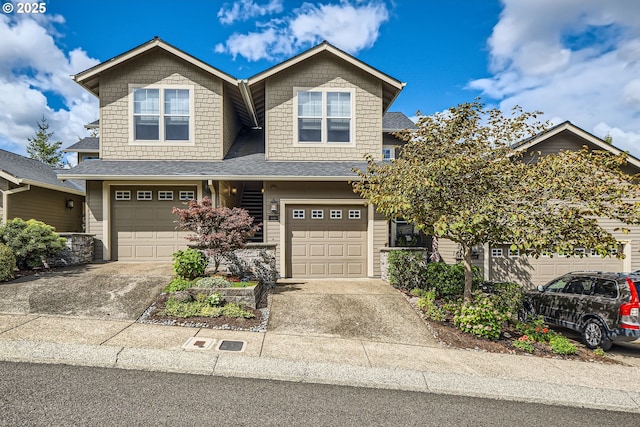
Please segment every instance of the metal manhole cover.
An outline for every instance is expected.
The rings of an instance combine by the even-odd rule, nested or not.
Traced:
[[[222,340],[218,346],[218,350],[222,351],[237,352],[242,352],[244,349],[246,343],[244,341],[240,341]]]
[[[186,350],[208,350],[212,348],[216,341],[216,339],[210,338],[195,337],[191,337],[183,344],[182,348]]]

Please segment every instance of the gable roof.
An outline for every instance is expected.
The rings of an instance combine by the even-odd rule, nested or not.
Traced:
[[[99,137],[86,137],[66,148],[61,151],[66,152],[76,152],[80,153],[91,152],[99,152]]]
[[[383,87],[383,113],[387,110],[399,94],[406,84],[382,72],[334,46],[326,41],[307,50],[243,81],[254,93],[254,88],[258,90],[263,89],[266,79],[323,52],[327,52],[374,76],[382,81]]]
[[[0,149],[0,177],[5,179],[17,185],[31,185],[74,194],[81,195],[85,194],[81,183],[73,182],[62,182],[57,179],[56,174],[56,170],[50,166],[39,161],[32,159],[4,150]]]
[[[206,63],[157,37],[134,48],[115,57],[105,61],[93,67],[72,76],[73,80],[97,96],[99,95],[99,86],[100,74],[128,61],[146,52],[156,49],[161,49],[196,66],[209,73],[235,86],[237,83],[237,79],[230,75]]]
[[[396,132],[405,130],[410,129],[416,129],[415,123],[410,119],[402,112],[388,112],[383,115],[383,132]]]
[[[615,155],[619,155],[623,153],[627,153],[627,162],[640,170],[640,159],[633,156],[598,137],[573,124],[569,121],[565,121],[538,134],[513,145],[513,148],[520,151],[526,151],[547,140],[565,131],[569,132],[602,150],[608,151]]]

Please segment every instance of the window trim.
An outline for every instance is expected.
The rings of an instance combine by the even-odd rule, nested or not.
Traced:
[[[188,201],[192,200],[196,198],[196,192],[193,190],[180,190],[179,193],[179,200],[182,201]]]
[[[382,150],[382,160],[395,160],[395,146],[393,145],[383,145]],[[389,158],[385,158],[385,150],[390,150],[390,156]]]
[[[181,84],[152,84],[148,85],[142,84],[128,84],[128,99],[129,145],[146,146],[170,146],[174,145],[181,146],[191,146],[195,145],[195,113],[194,109],[195,101],[195,85]],[[134,106],[134,89],[159,89],[159,140],[135,140],[135,133]],[[188,140],[169,140],[165,139],[165,119],[166,115],[164,110],[165,90],[172,90],[170,89],[181,90],[189,90],[189,136]]]
[[[341,220],[342,218],[342,209],[333,209],[331,210],[330,211],[330,219],[336,219]]]
[[[494,258],[500,257],[504,257],[502,248],[491,248],[491,257]]]
[[[305,209],[293,209],[292,212],[292,219],[305,219],[306,214],[305,213]]]
[[[511,258],[519,258],[520,256],[520,249],[518,248],[514,250],[513,250],[510,248],[508,248],[508,257]]]
[[[129,190],[115,190],[114,197],[115,201],[127,201],[131,200],[131,191]]]
[[[341,147],[353,147],[355,144],[356,115],[355,109],[356,105],[355,100],[356,92],[355,88],[335,87],[293,87],[293,115],[292,119],[293,125],[293,142],[295,146],[304,147],[324,147],[328,146]],[[322,92],[321,140],[318,142],[309,142],[299,141],[298,114],[298,92]],[[333,142],[327,141],[328,132],[327,125],[328,120],[327,113],[327,92],[350,93],[350,119],[349,142]]]
[[[324,219],[324,209],[312,209],[311,212],[311,219],[321,220]]]
[[[173,201],[174,199],[174,191],[172,190],[158,190],[158,200],[161,201]],[[165,196],[170,196],[171,197],[167,197]]]
[[[362,213],[360,209],[349,209],[348,214],[348,219],[351,220],[358,220],[362,219]],[[356,214],[357,212],[357,216]]]
[[[137,190],[136,193],[136,200],[141,201],[152,201],[153,199],[153,191],[149,190]],[[149,196],[148,198],[145,196]]]

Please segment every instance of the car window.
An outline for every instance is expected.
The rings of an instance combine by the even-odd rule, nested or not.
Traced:
[[[563,292],[567,293],[584,295],[585,294],[590,294],[592,285],[592,278],[586,277],[577,277],[572,279],[569,283],[565,288]]]
[[[549,284],[545,287],[545,291],[548,292],[562,292],[565,287],[571,278],[572,277],[562,277]]]
[[[615,281],[602,279],[597,279],[594,289],[594,295],[607,297],[608,298],[616,298],[618,294],[617,284]]]

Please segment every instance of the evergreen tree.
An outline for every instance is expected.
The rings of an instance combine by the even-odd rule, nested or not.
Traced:
[[[49,126],[45,117],[43,116],[40,122],[37,123],[38,129],[34,137],[32,138],[28,138],[27,152],[30,158],[40,161],[53,167],[61,168],[65,164],[62,152],[60,150],[62,143],[61,141],[51,142],[50,141],[55,132],[48,132]]]

